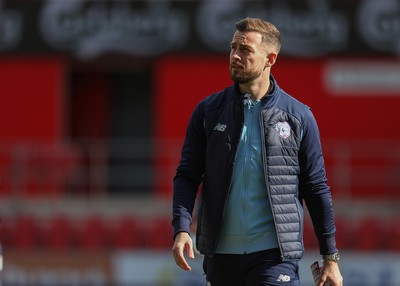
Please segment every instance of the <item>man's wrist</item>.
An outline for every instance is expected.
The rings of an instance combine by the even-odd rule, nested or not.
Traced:
[[[325,263],[326,262],[338,262],[340,259],[339,253],[337,251],[336,253],[328,254],[322,256],[322,257]]]

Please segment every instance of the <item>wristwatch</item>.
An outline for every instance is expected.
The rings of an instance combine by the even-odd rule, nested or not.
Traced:
[[[331,261],[338,262],[340,259],[339,253],[333,253],[331,254],[323,255],[323,260],[326,261]]]

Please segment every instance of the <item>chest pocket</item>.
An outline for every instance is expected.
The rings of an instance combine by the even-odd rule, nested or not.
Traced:
[[[262,111],[263,128],[264,134],[263,138],[266,150],[266,159],[269,178],[271,185],[279,184],[281,182],[285,182],[285,184],[295,184],[300,171],[299,164],[300,134],[300,123],[296,118],[285,112],[277,108],[273,107]]]
[[[267,156],[297,156],[300,148],[300,141],[301,135],[300,122],[296,118],[285,112],[277,108],[273,107],[262,111],[263,137],[267,151]]]

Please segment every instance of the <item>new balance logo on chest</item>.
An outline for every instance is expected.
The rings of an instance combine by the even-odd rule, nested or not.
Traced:
[[[224,132],[227,126],[227,125],[219,123],[217,123],[215,127],[214,126],[213,130],[221,131],[219,132]]]

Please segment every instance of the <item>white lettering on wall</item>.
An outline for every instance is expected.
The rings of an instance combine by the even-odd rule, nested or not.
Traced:
[[[90,2],[75,0],[67,1],[49,1],[44,4],[40,17],[40,29],[44,40],[51,46],[59,50],[72,50],[79,58],[90,59],[107,52],[118,52],[141,56],[154,56],[167,51],[176,50],[182,47],[188,39],[189,33],[189,20],[186,14],[182,11],[170,9],[168,1],[150,1],[146,3],[146,8],[134,9],[129,2],[117,1],[109,3],[96,1]]]
[[[327,64],[324,70],[324,81],[326,89],[333,94],[339,96],[400,96],[400,65],[395,61],[365,61],[348,60],[344,61],[332,61]]]
[[[357,21],[360,37],[369,45],[379,51],[390,52],[400,55],[400,2],[396,0],[382,0],[378,1],[374,0],[365,0],[364,2],[360,2],[360,7],[357,16]]]
[[[242,0],[224,1],[218,1],[209,0],[203,1],[197,12],[196,19],[196,26],[198,34],[204,43],[210,48],[217,51],[228,51],[230,41],[235,30],[234,25],[236,21],[248,16],[255,17],[259,17],[272,22],[281,31],[283,43],[282,50],[283,54],[307,57],[314,57],[340,51],[345,49],[348,42],[349,34],[349,22],[343,12],[335,11],[330,8],[330,0],[308,0],[308,9],[295,10],[289,5],[290,1],[254,2],[250,2]]]
[[[23,23],[22,18],[20,12],[9,10],[2,9],[2,1],[0,1],[0,51],[5,51],[10,50],[16,47],[20,42],[22,38],[22,31]]]

